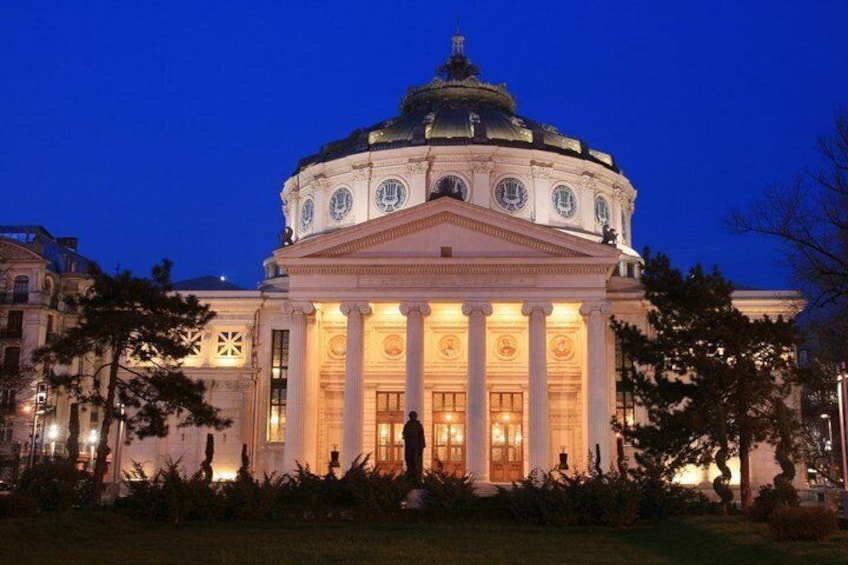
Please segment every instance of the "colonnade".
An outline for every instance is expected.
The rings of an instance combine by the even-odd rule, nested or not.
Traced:
[[[291,302],[287,306],[290,319],[290,356],[286,421],[286,438],[283,471],[288,472],[296,468],[296,462],[316,464],[317,452],[317,411],[318,376],[308,372],[306,362],[307,317],[315,311],[312,302]],[[466,410],[467,470],[480,480],[487,481],[489,473],[487,446],[487,375],[486,320],[493,312],[489,301],[469,301],[462,304],[462,313],[468,317]],[[607,376],[606,327],[611,304],[605,301],[589,301],[581,304],[580,311],[586,325],[587,381],[585,391],[588,447],[593,451],[598,444],[602,461],[610,462],[610,383]],[[522,314],[528,318],[529,342],[529,469],[547,469],[554,464],[550,451],[550,418],[547,367],[547,318],[554,311],[551,302],[527,302],[522,305]],[[341,302],[340,310],[347,317],[347,334],[343,416],[344,424],[341,458],[344,469],[363,451],[363,387],[364,317],[371,313],[371,306],[365,301]],[[431,312],[428,301],[407,301],[400,304],[400,311],[406,319],[406,371],[405,386],[406,412],[415,411],[423,415],[424,400],[424,320]]]

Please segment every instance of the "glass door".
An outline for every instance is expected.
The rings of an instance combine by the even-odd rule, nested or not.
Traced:
[[[403,408],[404,392],[377,392],[377,410],[376,415],[377,431],[375,467],[382,472],[402,474],[404,465],[404,446],[403,437],[404,415]]]

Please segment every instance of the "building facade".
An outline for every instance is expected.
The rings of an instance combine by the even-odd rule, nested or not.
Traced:
[[[215,472],[219,479],[234,477],[242,445],[247,445],[255,473],[287,473],[301,464],[325,473],[336,456],[342,469],[362,455],[387,472],[403,470],[402,426],[409,411],[418,411],[426,433],[425,464],[473,474],[480,483],[505,483],[524,477],[534,468],[551,469],[567,456],[571,469],[587,469],[589,451],[600,453],[602,467],[609,468],[617,450],[610,423],[612,416],[629,422],[640,417],[631,396],[617,384],[620,359],[608,321],[611,315],[644,327],[646,314],[631,224],[637,192],[611,156],[550,126],[518,115],[514,99],[503,86],[483,82],[464,52],[464,37],[454,36],[451,55],[430,83],[410,89],[402,101],[400,115],[323,146],[318,153],[300,161],[294,174],[284,183],[281,198],[288,225],[280,247],[265,263],[265,279],[257,291],[202,284],[178,286],[209,304],[219,314],[206,330],[185,338],[197,348],[184,362],[189,374],[208,383],[209,400],[235,421],[232,428],[216,433]],[[152,472],[170,459],[196,470],[202,460],[207,430],[175,429],[168,437],[134,442],[117,457],[121,468],[136,460]],[[792,314],[793,292],[746,291],[735,294],[736,305],[749,316]],[[753,483],[770,482],[776,468],[769,448],[753,454]],[[709,470],[692,470],[680,479],[697,485],[709,479]]]

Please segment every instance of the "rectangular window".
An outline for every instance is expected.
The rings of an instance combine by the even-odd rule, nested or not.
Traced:
[[[11,415],[15,413],[16,403],[16,391],[11,388],[0,389],[0,414]]]
[[[14,338],[18,338],[22,337],[23,319],[23,311],[17,310],[13,310],[8,313],[6,333],[7,337]]]
[[[0,443],[12,443],[12,437],[13,427],[11,422],[6,422],[0,419]]]
[[[616,420],[623,427],[625,431],[632,427],[635,422],[635,404],[632,387],[629,381],[629,374],[631,363],[629,359],[624,353],[618,342],[616,342],[615,355],[616,353]]]
[[[3,370],[6,375],[15,374],[19,371],[20,365],[20,357],[21,349],[18,347],[7,347],[5,351],[3,366]]]
[[[285,441],[286,402],[289,355],[289,330],[272,330],[272,349],[270,391],[268,442],[281,442]]]
[[[376,414],[377,444],[375,465],[381,471],[399,473],[403,472],[404,452],[403,432],[404,420],[404,392],[377,392],[377,409]]]
[[[18,276],[14,278],[13,295],[13,303],[27,303],[29,296],[29,278],[25,276]]]
[[[434,392],[433,397],[433,417],[432,452],[433,458],[432,467],[437,468],[441,466],[444,470],[459,475],[465,474],[465,424],[466,396],[464,392]]]
[[[490,478],[492,482],[508,482],[520,480],[524,477],[522,424],[523,420],[523,394],[519,392],[491,392],[490,397]]]

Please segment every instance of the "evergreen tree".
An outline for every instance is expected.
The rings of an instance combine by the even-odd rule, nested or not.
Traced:
[[[221,418],[218,410],[204,400],[205,384],[186,377],[181,368],[181,360],[191,352],[184,338],[186,332],[203,328],[215,315],[206,305],[201,305],[195,296],[183,296],[173,291],[170,280],[171,262],[166,260],[152,268],[152,278],[140,278],[127,271],[109,275],[96,268],[91,273],[93,285],[69,305],[77,308],[80,318],[77,325],[69,329],[55,342],[36,351],[34,359],[48,367],[51,384],[61,387],[80,403],[98,407],[103,414],[96,457],[91,504],[99,504],[105,476],[111,427],[116,419],[124,419],[128,437],[164,437],[169,432],[168,417],[179,417],[179,427],[204,426],[224,430],[232,421]],[[89,365],[73,362],[86,356],[104,360],[87,371],[81,369]],[[81,368],[79,372],[52,371],[58,364]],[[119,404],[127,408],[122,415]],[[105,386],[96,384],[105,379]]]
[[[673,268],[665,255],[652,256],[646,251],[642,283],[650,306],[647,315],[648,331],[614,319],[612,325],[623,352],[631,362],[622,377],[633,389],[635,402],[646,409],[647,422],[620,429],[640,451],[636,459],[645,467],[662,470],[668,480],[687,464],[706,465],[715,462],[721,473],[712,484],[727,509],[732,499],[728,459],[737,455],[740,460],[740,490],[743,508],[747,509],[752,501],[750,482],[750,453],[758,443],[775,439],[774,407],[789,393],[789,376],[793,376],[794,324],[780,318],[773,320],[766,317],[750,320],[732,304],[733,285],[716,269],[706,272],[698,265],[685,274]]]

